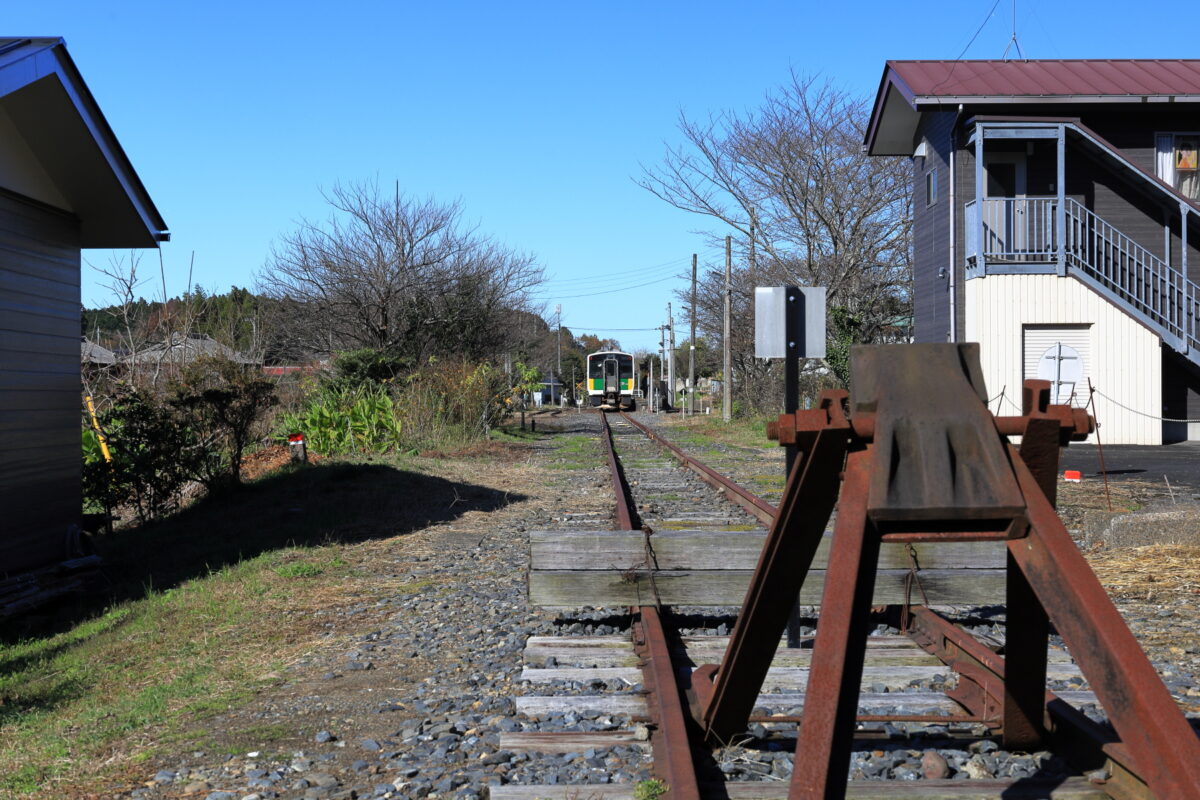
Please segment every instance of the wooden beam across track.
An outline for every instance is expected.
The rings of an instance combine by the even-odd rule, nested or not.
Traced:
[[[757,532],[665,531],[648,536],[640,531],[573,532],[537,531],[530,533],[531,569],[528,583],[530,604],[551,608],[605,607],[659,602],[670,605],[709,606],[736,606],[742,603],[766,536]],[[1003,542],[933,542],[914,546],[919,583],[905,584],[914,563],[905,544],[883,544],[874,600],[879,605],[921,601],[920,588],[929,605],[986,605],[1004,597],[1006,553]],[[799,598],[802,605],[820,605],[831,537],[825,536]]]

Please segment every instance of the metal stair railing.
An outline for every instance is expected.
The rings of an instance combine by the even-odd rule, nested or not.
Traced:
[[[1065,204],[1067,265],[1095,288],[1131,310],[1158,329],[1164,340],[1175,349],[1200,364],[1200,341],[1197,337],[1196,315],[1200,312],[1200,287],[1174,268],[1075,200],[1068,198]]]

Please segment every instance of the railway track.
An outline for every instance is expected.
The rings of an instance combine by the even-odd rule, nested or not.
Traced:
[[[636,606],[629,632],[619,635],[533,638],[526,647],[524,676],[540,687],[569,690],[570,694],[536,694],[517,699],[516,708],[527,715],[552,714],[568,708],[580,716],[629,720],[626,728],[594,735],[539,733],[512,740],[526,746],[562,752],[603,749],[603,744],[640,747],[653,765],[653,774],[680,797],[720,795],[750,798],[786,797],[797,715],[802,712],[811,638],[800,648],[780,647],[746,735],[711,754],[693,753],[688,736],[689,721],[674,679],[676,665],[686,669],[718,659],[727,645],[736,610],[732,604],[682,606],[662,615],[656,605]],[[625,414],[599,418],[611,432],[616,530],[651,527],[650,543],[664,534],[686,537],[706,532],[746,534],[748,546],[738,555],[747,569],[760,548],[766,527],[747,507],[774,515],[774,507],[713,472],[640,421]],[[943,664],[894,631],[875,638],[866,672],[862,740],[869,743],[860,760],[878,764],[880,746],[890,753],[899,728],[882,717],[901,714],[913,721],[898,724],[927,733],[919,747],[962,750],[980,739],[980,724],[951,716],[958,707],[939,691],[948,672]],[[502,800],[580,796],[634,797],[636,782],[563,787],[511,785],[492,789],[492,797]],[[855,797],[889,797],[910,785],[897,781],[860,782]],[[1013,781],[977,779],[972,788],[982,797],[1010,790]],[[1057,797],[1105,797],[1075,780],[1058,791]],[[1077,681],[1078,669],[1061,653],[1052,674],[1065,681]],[[532,545],[543,567],[558,566],[535,532]],[[1076,689],[1070,699],[1083,705],[1095,701],[1090,692]],[[564,563],[580,556],[579,540],[559,556]],[[583,687],[598,685],[619,690],[585,695]],[[617,534],[595,534],[601,543]],[[813,619],[801,631],[811,637]],[[620,692],[620,680],[633,691]],[[1029,764],[1047,760],[1035,754]]]
[[[514,700],[517,714],[562,725],[501,737],[502,749],[555,755],[595,766],[588,783],[492,786],[495,800],[652,797],[665,789],[668,800],[719,797],[765,800],[790,797],[797,737],[813,660],[813,620],[807,620],[802,647],[774,646],[747,722],[725,739],[705,741],[692,713],[699,701],[692,683],[700,665],[719,663],[777,509],[670,444],[645,423],[625,414],[598,415],[615,498],[614,530],[531,533],[530,600],[536,604],[565,610],[584,606],[588,618],[609,620],[618,634],[530,638],[525,651],[523,676],[532,691]],[[995,589],[1003,563],[1003,549],[979,563],[980,543],[969,543],[919,572],[926,606],[952,606],[976,635],[947,633],[941,650],[903,635],[894,623],[895,609],[912,601],[911,575],[918,568],[904,564],[904,549],[884,545],[874,601],[891,606],[892,617],[880,617],[865,650],[846,788],[798,796],[874,798],[1133,798],[1154,796],[1130,766],[1132,759],[1088,718],[1104,720],[1095,696],[1058,638],[1052,638],[1044,684],[1054,691],[1056,744],[1070,753],[1006,750],[998,712],[961,701],[967,686],[950,667],[964,669],[960,658],[947,658],[946,649],[967,653],[993,675],[1002,672],[1003,633],[996,627],[995,608],[970,608]],[[810,573],[801,602],[819,603],[822,575]],[[941,616],[918,608],[917,632],[944,624]],[[610,760],[624,765],[616,774],[605,770]]]

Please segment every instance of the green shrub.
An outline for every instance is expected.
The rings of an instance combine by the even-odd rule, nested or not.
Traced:
[[[98,456],[99,446],[94,433],[85,430],[83,475],[85,503],[93,507],[131,506],[139,521],[143,523],[166,515],[177,507],[181,488],[192,478],[200,452],[191,429],[178,424],[174,409],[168,404],[146,392],[126,387],[99,420],[114,460],[110,463]]]
[[[356,388],[365,384],[383,383],[392,381],[412,368],[412,361],[409,357],[370,348],[361,348],[338,353],[333,363],[334,375],[332,382],[341,387]]]
[[[352,388],[334,386],[320,387],[300,411],[281,415],[276,425],[277,437],[284,440],[291,433],[304,433],[309,447],[316,453],[327,455],[357,452],[382,452],[403,448],[402,425],[390,388],[381,385]]]
[[[274,429],[280,441],[293,433],[305,433],[310,450],[325,455],[358,452],[416,451],[456,445],[484,438],[504,413],[510,392],[506,376],[488,363],[441,362],[431,359],[424,367],[393,381],[366,380],[353,385],[344,374],[320,385],[298,411],[281,414]],[[355,351],[356,363],[370,363],[362,351]]]
[[[264,413],[278,403],[273,383],[262,378],[255,368],[222,358],[202,357],[188,365],[171,384],[170,404],[178,412],[179,422],[188,427],[198,442],[197,455],[192,464],[194,474],[209,490],[240,483],[242,457],[256,430]]]

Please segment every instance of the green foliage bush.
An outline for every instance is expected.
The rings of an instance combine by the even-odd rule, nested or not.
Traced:
[[[825,361],[843,387],[849,388],[850,378],[849,374],[850,350],[854,345],[861,343],[862,333],[862,322],[846,308],[841,306],[833,306],[829,310],[832,333],[827,343],[827,353]]]
[[[192,466],[195,475],[209,490],[240,484],[242,457],[264,413],[277,404],[274,383],[262,378],[256,369],[224,358],[203,357],[189,364],[171,384],[170,404],[176,411],[180,423],[187,426],[198,442],[197,455]]]
[[[299,410],[281,415],[275,429],[280,440],[293,433],[305,433],[310,450],[323,455],[359,452],[417,451],[465,443],[484,438],[505,412],[510,392],[506,376],[489,364],[430,359],[420,370],[411,371],[400,377],[379,378],[375,366],[389,362],[385,355],[377,359],[361,349],[339,357],[334,377],[317,386]]]
[[[329,385],[319,387],[299,411],[281,414],[276,424],[277,435],[281,439],[292,433],[305,433],[309,449],[320,454],[327,455],[357,452],[379,452],[404,448],[403,425],[389,386],[364,384],[357,387]]]
[[[362,348],[339,353],[334,362],[334,383],[351,388],[355,388],[368,384],[390,382],[411,369],[413,365],[410,358],[397,354],[369,348]]]
[[[109,464],[99,452],[99,444],[93,431],[84,430],[84,454],[83,479],[85,503],[93,507],[108,508],[128,505],[141,523],[165,516],[177,507],[181,489],[192,477],[198,452],[193,431],[178,424],[174,409],[148,392],[126,387],[99,420],[114,460]]]
[[[200,481],[210,491],[239,483],[242,456],[252,440],[265,412],[275,404],[274,384],[260,378],[254,369],[225,359],[203,358],[186,367],[173,379],[166,394],[122,384],[98,419],[112,457],[111,463],[104,459],[96,432],[85,426],[82,433],[82,449],[85,505],[98,510],[128,505],[141,523],[166,516],[178,507],[184,487],[191,481]]]

